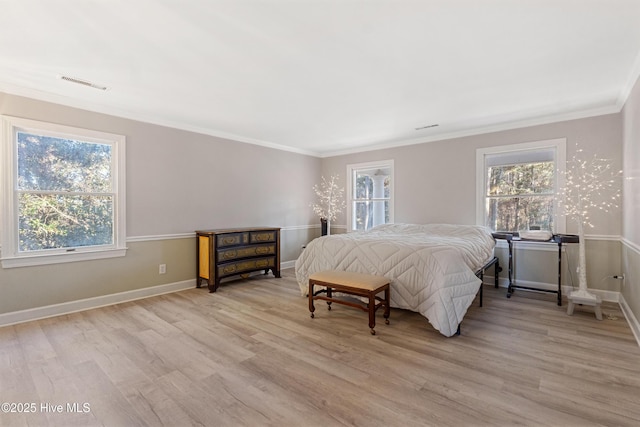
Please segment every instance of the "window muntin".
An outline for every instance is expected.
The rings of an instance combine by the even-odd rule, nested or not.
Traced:
[[[124,136],[10,117],[3,117],[2,161],[3,165],[2,208],[6,214],[2,224],[2,267],[44,264],[124,255],[125,230],[124,151]]]
[[[514,231],[526,229],[533,229],[550,230],[554,229],[555,167],[555,161],[524,163],[513,165],[499,165],[487,167],[487,176],[485,217],[486,221],[485,225],[496,231]]]
[[[393,222],[393,160],[378,162],[347,165],[347,172],[349,184],[347,215],[349,223],[349,231],[360,231],[367,230],[377,225]]]
[[[563,173],[566,162],[566,139],[557,139],[481,149],[477,150],[477,178],[478,182],[477,223],[485,225],[495,231],[515,231],[531,229],[549,230],[553,232],[565,232],[565,217],[558,214],[556,198],[558,188],[562,187]]]
[[[18,131],[17,136],[17,162],[18,232],[20,252],[90,246],[114,245],[114,205],[115,195],[112,191],[112,145],[87,142]]]
[[[18,131],[17,136],[18,158],[18,180],[17,184],[19,190],[28,190],[88,192],[111,192],[113,185],[111,171],[113,167],[113,153],[112,144],[80,141],[66,138],[41,135]]]

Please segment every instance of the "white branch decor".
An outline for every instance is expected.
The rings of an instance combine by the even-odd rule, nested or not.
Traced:
[[[586,276],[586,264],[584,226],[593,227],[589,215],[590,211],[597,210],[608,212],[614,208],[618,208],[620,200],[620,186],[618,182],[623,171],[614,171],[611,166],[611,161],[594,156],[589,159],[582,159],[583,150],[576,145],[576,152],[570,161],[567,161],[567,167],[564,173],[565,181],[565,186],[558,191],[558,207],[563,210],[568,217],[577,220],[579,241],[579,265],[578,269],[579,287],[578,291],[572,292],[570,296],[595,301],[596,296],[588,292]]]
[[[316,184],[313,188],[318,198],[318,202],[310,204],[313,210],[321,219],[326,219],[327,223],[327,233],[330,234],[330,222],[336,219],[338,214],[342,212],[346,205],[344,198],[344,188],[338,186],[339,175],[332,175],[329,180],[326,180],[323,175],[321,185]]]

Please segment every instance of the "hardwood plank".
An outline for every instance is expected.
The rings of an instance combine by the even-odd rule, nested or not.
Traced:
[[[558,307],[553,296],[519,290],[508,300],[503,289],[485,286],[485,307],[471,306],[462,325],[462,336],[447,338],[436,332],[422,315],[393,308],[388,326],[378,314],[377,336],[369,335],[366,313],[349,307],[317,305],[316,318],[309,318],[308,299],[300,295],[293,270],[283,270],[281,279],[261,275],[242,280],[225,281],[213,295],[206,288],[189,290],[68,315],[0,328],[0,381],[3,401],[62,404],[87,401],[91,407],[88,413],[0,413],[0,426],[134,425],[214,425],[218,426],[295,425],[315,426],[366,425],[437,426],[494,425],[638,425],[640,421],[640,349],[618,306],[603,303],[604,321],[597,321],[590,310],[576,310],[573,316],[566,316],[566,306]]]

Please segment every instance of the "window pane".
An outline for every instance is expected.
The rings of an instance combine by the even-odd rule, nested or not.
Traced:
[[[366,230],[372,226],[373,216],[373,205],[369,202],[353,202],[354,221],[353,228],[355,230]]]
[[[360,171],[355,171],[354,175],[355,177],[354,186],[355,184],[354,193],[356,199],[390,198],[390,187],[391,177],[385,174],[391,173],[386,170],[364,170]],[[383,186],[378,188],[374,188],[374,178],[372,178],[372,174],[376,174],[384,176]]]
[[[554,190],[554,176],[555,169],[554,162],[540,162],[535,163],[512,165],[492,166],[488,167],[487,186],[487,195],[491,196],[502,195],[543,194],[553,194]]]
[[[543,230],[552,230],[554,225],[553,222],[553,206],[554,200],[553,196],[532,196],[530,197],[496,198],[492,197],[487,198],[487,222],[485,225],[496,231],[513,231],[524,230],[538,227]]]
[[[389,176],[388,175],[385,179],[384,184],[384,198],[389,199],[391,194],[390,193],[390,187],[391,177]]]
[[[357,201],[353,203],[354,220],[353,229],[356,230],[366,230],[378,225],[388,223],[390,220],[389,210],[390,206],[390,202],[387,200],[379,200],[375,201]]]
[[[355,184],[354,193],[356,199],[369,199],[373,197],[373,181],[369,175],[363,174],[360,172],[356,171],[355,176]]]
[[[18,190],[89,192],[111,192],[111,167],[112,149],[111,145],[76,141],[72,140],[31,134],[17,131],[18,163]]]
[[[390,221],[390,203],[388,200],[384,200],[386,201],[382,202],[384,205],[384,222],[381,223],[389,223]]]
[[[83,196],[22,193],[19,197],[19,251],[28,251],[100,245],[109,245],[114,243],[113,196]]]
[[[366,230],[381,224],[393,222],[393,207],[392,203],[393,195],[393,159],[385,161],[347,165],[350,191],[349,193],[348,216],[349,231],[356,230]]]

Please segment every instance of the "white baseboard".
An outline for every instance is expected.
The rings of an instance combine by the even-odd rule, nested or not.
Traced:
[[[522,280],[517,279],[516,285],[552,291],[557,290],[557,284],[554,284],[538,282]],[[620,293],[619,292],[594,289],[589,289],[589,291],[596,295],[600,296],[603,301],[612,302],[619,302]],[[484,275],[484,285],[494,285],[494,276]],[[499,286],[502,288],[508,288],[509,283],[507,278],[500,277],[499,282]],[[567,295],[575,289],[570,286],[562,286],[562,295]],[[525,289],[518,289],[518,291],[528,291]]]
[[[67,314],[78,312],[159,295],[170,293],[192,288],[196,286],[195,279],[188,280],[112,294],[79,300],[8,313],[0,314],[0,327]],[[640,346],[640,325],[621,293],[616,292],[590,289],[593,293],[598,295],[605,301],[618,302],[633,333],[636,340]],[[518,281],[519,285],[552,290],[557,287],[551,284],[523,281]],[[295,261],[281,262],[281,269],[294,268]],[[485,285],[493,285],[494,281],[493,276],[485,276]],[[500,279],[499,286],[503,288],[508,288],[508,279]],[[568,294],[573,288],[564,285],[563,293]]]
[[[640,346],[640,324],[627,303],[623,295],[620,293],[619,299],[619,303],[623,313],[626,319],[629,324],[639,346]]]
[[[72,313],[135,300],[179,291],[191,288],[196,286],[195,279],[138,289],[129,291],[84,299],[8,313],[0,314],[0,327]]]
[[[619,292],[595,289],[589,289],[589,291],[598,296],[604,301],[618,303],[640,347],[640,324],[628,305],[625,300],[623,295]],[[518,280],[517,284],[522,286],[539,288],[549,290],[557,290],[557,285],[552,284]],[[495,277],[486,275],[484,277],[484,285],[489,285],[493,286]],[[499,286],[502,288],[507,288],[509,283],[507,278],[499,278]],[[562,291],[565,296],[575,289],[570,286],[563,286]],[[517,291],[528,291],[524,289]]]
[[[287,261],[281,262],[280,266],[281,270],[293,268],[295,267],[295,264],[296,260],[290,260],[292,261]]]
[[[138,289],[129,291],[57,304],[0,314],[0,327],[72,313],[145,298],[179,291],[196,287],[196,279]],[[295,267],[295,260],[281,262],[281,269],[289,269]]]

